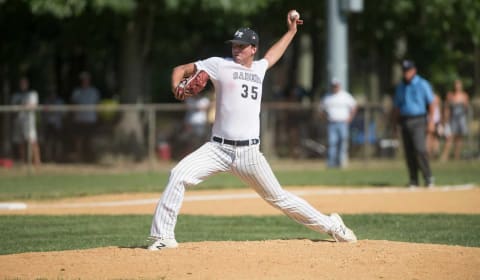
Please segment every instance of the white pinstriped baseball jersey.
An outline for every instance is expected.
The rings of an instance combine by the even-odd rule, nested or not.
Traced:
[[[150,235],[155,238],[161,238],[170,239],[175,238],[174,230],[186,188],[197,185],[210,176],[222,172],[228,172],[238,177],[257,192],[262,198],[297,222],[318,232],[330,232],[335,225],[335,221],[330,217],[319,212],[304,200],[284,190],[273,173],[270,166],[259,149],[258,141],[249,141],[259,137],[260,122],[259,117],[262,93],[262,82],[269,63],[266,59],[254,61],[252,67],[247,68],[229,59],[215,57],[195,63],[198,69],[207,71],[215,87],[217,98],[216,117],[211,136],[218,137],[215,141],[208,142],[195,151],[184,158],[172,169],[167,186],[156,208],[152,223]],[[227,144],[221,139],[244,141],[245,145],[240,146]]]
[[[260,125],[259,118],[262,94],[262,84],[269,62],[265,59],[254,61],[250,69],[234,62],[231,58],[225,58],[213,57],[196,63],[197,70],[203,70],[208,73],[216,91],[216,116],[212,131],[213,135],[228,139],[237,140],[250,139],[259,137]]]

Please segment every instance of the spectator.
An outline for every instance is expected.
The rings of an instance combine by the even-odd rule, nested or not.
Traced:
[[[446,139],[444,149],[441,158],[442,161],[447,161],[449,157],[452,144],[454,144],[454,159],[456,160],[460,159],[461,149],[462,149],[463,139],[468,134],[467,117],[469,102],[469,95],[464,91],[462,81],[457,79],[454,84],[454,91],[447,93],[445,105],[445,135]]]
[[[433,104],[434,108],[433,117],[434,127],[434,131],[428,131],[427,138],[427,151],[430,158],[438,157],[440,149],[440,138],[443,133],[442,119],[441,112],[441,100],[438,94],[434,94]]]
[[[91,140],[94,133],[97,120],[97,113],[95,109],[83,110],[74,112],[73,120],[74,124],[74,130],[76,133],[74,136],[74,147],[79,159],[82,160],[91,160],[92,156]],[[91,75],[87,72],[82,72],[79,76],[80,82],[80,86],[73,91],[71,99],[72,103],[76,105],[95,105],[99,103],[100,97],[99,91],[91,85]]]
[[[357,108],[356,102],[352,95],[349,92],[342,90],[340,81],[334,78],[331,82],[331,92],[327,93],[320,103],[320,110],[325,113],[328,120],[328,158],[327,163],[328,167],[346,167],[348,163],[349,126],[349,124],[354,118]]]
[[[208,119],[208,111],[210,108],[210,99],[204,94],[200,94],[185,100],[187,108],[187,112],[185,118],[185,129],[190,143],[189,152],[193,151],[197,148],[207,140],[209,126]]]
[[[13,94],[12,100],[12,104],[22,106],[22,110],[16,115],[14,120],[13,139],[14,143],[17,144],[19,156],[22,161],[32,162],[35,166],[39,166],[41,162],[40,155],[40,149],[38,143],[36,125],[36,114],[35,109],[38,104],[38,93],[30,88],[29,80],[25,77],[21,77],[19,81],[19,92]]]
[[[433,187],[433,177],[430,167],[426,145],[426,138],[427,128],[430,132],[434,130],[434,119],[433,115],[434,111],[434,97],[431,86],[428,81],[417,75],[417,69],[413,61],[407,60],[402,61],[403,79],[396,88],[394,99],[394,121],[400,123],[405,155],[409,176],[409,186],[414,187],[418,186],[418,170],[422,172],[426,186]],[[427,106],[429,116],[427,119]],[[394,126],[394,131],[396,131],[396,126]]]
[[[22,111],[12,113],[12,132],[13,156],[15,159],[19,159],[23,161],[25,158],[25,151],[23,135],[22,117]],[[21,91],[16,91],[18,92],[14,92],[11,98],[11,105],[18,106],[22,106],[23,102],[23,95]]]
[[[56,161],[60,160],[63,152],[63,147],[62,142],[63,135],[62,131],[63,127],[63,122],[64,112],[56,110],[52,110],[48,107],[51,105],[56,106],[64,105],[63,99],[59,97],[54,93],[52,93],[46,98],[44,103],[46,108],[43,116],[45,123],[45,138],[44,153],[44,157],[48,160],[52,161]]]

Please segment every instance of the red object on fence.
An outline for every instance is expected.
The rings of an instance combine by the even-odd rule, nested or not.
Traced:
[[[13,165],[13,160],[12,160],[8,158],[0,158],[0,167],[9,168],[11,168]]]

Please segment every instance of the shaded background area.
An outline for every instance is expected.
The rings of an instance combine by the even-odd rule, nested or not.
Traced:
[[[321,1],[296,1],[294,8],[290,1],[268,0],[249,2],[234,0],[230,1],[134,0],[115,1],[101,0],[78,0],[63,2],[43,0],[2,0],[0,4],[0,23],[2,36],[0,73],[4,104],[8,104],[5,99],[9,92],[15,89],[18,76],[28,74],[42,97],[53,91],[68,101],[72,89],[77,83],[78,72],[86,70],[92,72],[95,83],[101,90],[103,99],[117,96],[124,103],[175,101],[169,93],[169,75],[171,68],[179,63],[192,61],[214,55],[229,55],[229,50],[223,43],[239,26],[249,26],[257,30],[261,38],[260,56],[285,30],[285,12],[292,8],[299,10],[305,23],[287,54],[281,61],[290,74],[276,80],[282,66],[277,68],[268,89],[278,87],[284,91],[299,81],[297,71],[303,56],[309,55],[313,62],[308,65],[313,73],[310,83],[301,85],[314,95],[322,94],[325,59],[326,23],[325,3]],[[399,73],[394,73],[400,59],[407,57],[416,60],[420,71],[441,91],[446,90],[456,77],[463,77],[469,93],[478,93],[479,75],[479,62],[480,24],[477,20],[480,10],[480,4],[474,0],[456,1],[443,0],[429,1],[400,0],[393,3],[376,0],[363,0],[363,12],[348,14],[349,28],[349,47],[351,91],[360,94],[388,94]]]
[[[152,149],[163,143],[177,144],[190,138],[183,128],[185,108],[175,101],[170,91],[170,71],[176,65],[212,56],[229,56],[230,49],[223,43],[239,26],[249,26],[257,30],[261,37],[260,56],[285,32],[285,12],[293,8],[300,12],[305,24],[283,58],[270,72],[265,82],[264,97],[265,102],[287,102],[295,105],[279,105],[262,115],[264,148],[277,147],[267,154],[292,157],[319,157],[324,143],[322,122],[314,119],[315,102],[327,91],[326,56],[327,26],[325,1],[296,1],[294,8],[291,1],[277,0],[244,1],[180,0],[74,0],[70,1],[26,0],[0,0],[0,7],[0,106],[10,104],[11,96],[17,89],[17,79],[24,74],[30,78],[32,87],[38,91],[41,105],[54,93],[70,106],[72,90],[78,85],[78,74],[83,71],[90,71],[94,85],[100,90],[102,103],[111,106],[98,111],[104,112],[97,123],[95,141],[106,147],[140,160],[152,153]],[[478,99],[480,79],[480,2],[472,0],[456,1],[445,0],[425,1],[403,0],[396,1],[364,0],[362,12],[348,14],[349,44],[348,49],[350,90],[364,108],[352,126],[352,145],[362,148],[360,155],[374,154],[376,148],[364,148],[364,144],[380,145],[380,139],[390,139],[388,117],[389,103],[395,84],[401,79],[399,61],[406,57],[416,61],[420,74],[430,80],[435,90],[443,97],[451,87],[455,78],[461,78],[472,100]],[[10,141],[11,115],[16,109],[0,111],[0,156],[12,156]],[[479,150],[478,110],[474,101],[470,117],[472,130],[465,153],[469,158]],[[63,109],[65,121],[61,139],[64,150],[70,148],[71,139],[75,138],[75,129],[69,122],[74,108]],[[151,104],[169,104],[171,109],[144,109]],[[42,128],[42,113],[46,108],[38,107],[38,130]],[[136,110],[122,108],[116,104],[141,104]],[[56,161],[77,161],[62,151],[62,158]],[[305,146],[306,152],[291,150],[296,146]],[[171,151],[174,157],[180,157],[182,152]],[[46,138],[40,131],[40,142]],[[340,6],[349,0],[342,0]]]

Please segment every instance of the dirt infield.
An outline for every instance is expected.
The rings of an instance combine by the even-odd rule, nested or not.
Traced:
[[[378,240],[362,240],[354,244],[342,244],[325,241],[297,240],[273,240],[249,242],[208,242],[182,243],[178,249],[151,253],[143,248],[120,248],[114,247],[56,252],[29,253],[0,256],[0,279],[160,279],[480,279],[480,248],[395,242]],[[480,213],[480,188],[436,188],[432,190],[421,189],[412,191],[403,188],[357,189],[310,188],[287,188],[301,196],[323,212],[358,213]],[[0,211],[0,214],[103,214],[152,213],[159,194],[121,194],[123,195],[89,197],[59,201],[27,202],[27,210]],[[250,190],[224,190],[188,192],[182,209],[183,214],[234,215],[264,215],[281,214],[260,199]]]
[[[364,213],[449,213],[480,214],[480,189],[468,185],[463,186],[428,189],[420,188],[412,190],[405,188],[359,188],[297,187],[288,187],[287,190],[302,197],[316,208],[325,213],[337,212],[349,214]],[[18,215],[33,214],[61,215],[68,214],[153,214],[156,203],[160,197],[160,193],[139,193],[133,194],[103,195],[50,201],[34,202],[26,202],[27,209],[10,211],[0,209],[0,214]],[[182,214],[231,216],[238,215],[270,215],[281,214],[281,212],[273,208],[261,199],[256,193],[249,189],[242,189],[238,190],[207,190],[187,191],[181,211]]]
[[[479,279],[480,249],[436,245],[364,240],[354,244],[342,244],[327,242],[313,242],[309,240],[275,240],[271,241],[239,242],[213,242],[183,243],[179,249],[154,252],[150,252],[140,248],[119,248],[115,247],[47,253],[29,253],[12,256],[0,256],[0,267],[2,279],[17,277],[24,279],[44,278],[53,279],[403,279]]]

